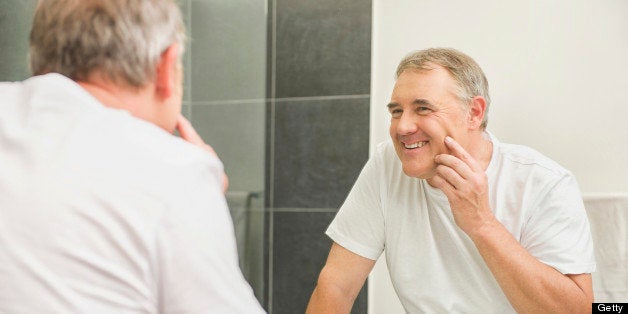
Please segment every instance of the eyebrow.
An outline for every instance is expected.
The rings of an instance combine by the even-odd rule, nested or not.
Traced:
[[[425,99],[416,99],[411,103],[416,106],[421,105],[430,105],[431,107],[432,103],[431,102]],[[387,105],[388,110],[389,109],[402,106],[400,104],[395,102],[392,102]]]

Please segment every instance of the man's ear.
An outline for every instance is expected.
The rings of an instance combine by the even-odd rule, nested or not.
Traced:
[[[157,65],[155,85],[157,96],[163,99],[171,97],[176,88],[175,84],[176,84],[175,78],[177,74],[179,58],[178,54],[179,50],[179,47],[176,43],[171,45],[163,52]]]
[[[469,105],[469,119],[470,125],[468,126],[472,129],[480,129],[482,124],[483,119],[486,112],[486,108],[487,104],[485,99],[481,96],[476,96],[472,98],[472,99]]]

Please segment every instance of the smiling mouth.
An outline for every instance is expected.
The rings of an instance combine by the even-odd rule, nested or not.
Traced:
[[[427,141],[420,141],[422,142],[417,142],[409,144],[405,143],[403,143],[404,147],[407,149],[414,149],[423,147],[426,143],[427,145]]]

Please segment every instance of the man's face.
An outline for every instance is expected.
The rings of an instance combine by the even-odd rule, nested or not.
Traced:
[[[449,135],[465,147],[467,142],[468,133],[468,114],[463,104],[456,94],[457,88],[456,82],[444,68],[434,65],[432,70],[423,70],[407,69],[398,77],[388,107],[391,114],[390,134],[398,156],[402,163],[404,173],[409,176],[428,179],[434,176],[436,165],[433,158],[438,154],[449,153],[444,143],[444,138]]]

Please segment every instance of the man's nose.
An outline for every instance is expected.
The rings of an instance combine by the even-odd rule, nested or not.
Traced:
[[[416,119],[410,115],[406,114],[403,114],[399,119],[399,121],[397,125],[397,130],[396,130],[399,135],[403,135],[412,134],[416,132],[418,128],[417,126]]]

